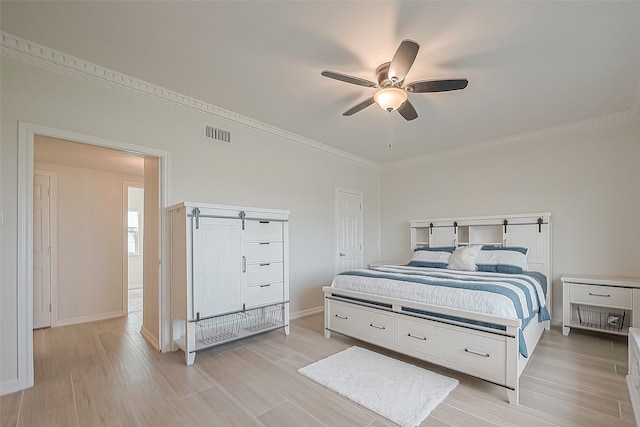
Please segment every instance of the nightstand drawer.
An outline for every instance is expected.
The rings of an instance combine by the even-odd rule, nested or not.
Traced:
[[[632,288],[624,288],[607,286],[603,286],[579,284],[570,284],[570,298],[572,303],[578,303],[601,306],[611,307],[615,307],[631,309],[633,301],[632,292]]]

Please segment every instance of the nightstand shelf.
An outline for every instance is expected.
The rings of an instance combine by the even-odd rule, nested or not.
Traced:
[[[568,335],[571,328],[582,329],[626,336],[629,332],[629,328],[640,326],[640,280],[628,278],[572,275],[564,275],[561,279],[563,283],[563,334]]]

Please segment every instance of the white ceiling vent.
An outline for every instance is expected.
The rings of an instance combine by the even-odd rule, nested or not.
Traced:
[[[227,143],[231,143],[231,131],[224,130],[207,125],[205,125],[205,137],[208,138]]]

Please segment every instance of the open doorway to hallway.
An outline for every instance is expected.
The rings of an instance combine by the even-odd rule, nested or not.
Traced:
[[[128,315],[135,314],[141,317],[143,308],[143,278],[144,270],[143,265],[144,253],[144,189],[136,185],[127,185],[127,255],[128,259],[127,268],[128,272],[127,276],[128,290]]]
[[[54,280],[50,281],[52,285],[45,289],[46,280],[34,280],[34,317],[46,308],[50,308],[50,323],[34,324],[34,327],[59,326],[125,316],[133,309],[142,320],[143,295],[144,243],[144,207],[145,157],[120,150],[51,137],[34,135],[34,184],[51,175],[57,184],[48,186],[53,203],[50,228],[58,238],[44,239],[46,229],[43,212],[45,190],[34,192],[34,279],[46,275],[37,273],[43,271],[40,253],[48,256],[51,261]],[[50,302],[43,304],[44,296],[51,294]],[[54,242],[44,245],[45,240]]]

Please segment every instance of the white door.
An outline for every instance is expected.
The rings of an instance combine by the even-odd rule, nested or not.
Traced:
[[[336,190],[336,213],[337,235],[337,273],[350,269],[361,268],[363,263],[362,212],[362,194],[340,190]]]
[[[241,244],[242,222],[236,219],[210,218],[200,217],[197,223],[193,218],[192,233],[193,285],[193,313],[200,317],[206,317],[242,309],[242,290],[240,285],[241,281],[242,263]]]
[[[51,180],[50,176],[34,174],[33,205],[33,328],[51,327],[51,247],[50,224],[50,196]]]

